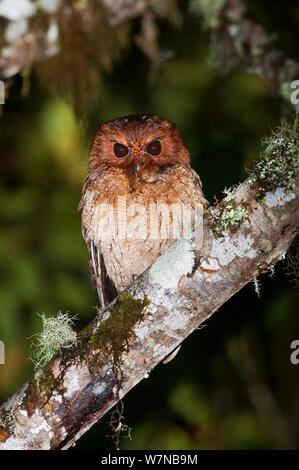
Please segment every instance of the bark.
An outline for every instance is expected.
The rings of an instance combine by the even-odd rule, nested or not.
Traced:
[[[288,189],[279,187],[264,193],[263,203],[256,201],[260,191],[260,185],[248,179],[230,194],[220,205],[210,208],[205,215],[203,227],[194,230],[191,237],[187,236],[174,244],[128,289],[78,335],[76,346],[61,351],[10,399],[1,407],[0,449],[67,449],[133,387],[142,380],[149,377],[150,372],[190,334],[247,283],[270,268],[279,260],[283,258],[298,230],[298,201],[294,187]],[[239,224],[234,223],[224,231],[215,230],[215,222],[226,203],[232,204],[241,209],[247,213]],[[109,335],[109,327],[115,327],[119,318],[132,318],[133,313],[136,319],[130,324],[124,337],[122,324],[118,342]]]

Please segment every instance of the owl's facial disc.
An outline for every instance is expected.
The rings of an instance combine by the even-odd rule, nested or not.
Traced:
[[[157,168],[161,166],[178,164],[187,165],[190,163],[190,155],[177,128],[171,122],[156,115],[132,115],[127,117],[118,118],[103,124],[99,129],[95,137],[91,148],[89,166],[93,168],[100,166],[113,167],[138,171],[143,168]]]

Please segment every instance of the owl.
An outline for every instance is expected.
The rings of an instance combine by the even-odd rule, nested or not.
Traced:
[[[200,177],[190,166],[190,155],[177,128],[168,120],[156,115],[141,115],[137,114],[111,120],[101,125],[97,131],[90,150],[87,175],[85,179],[79,208],[82,219],[82,231],[88,250],[92,282],[97,289],[102,308],[108,305],[120,291],[130,285],[135,278],[142,273],[173,243],[195,224],[200,222],[205,204]]]

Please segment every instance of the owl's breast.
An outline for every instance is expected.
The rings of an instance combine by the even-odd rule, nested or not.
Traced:
[[[87,237],[99,243],[103,238],[113,240],[134,239],[145,240],[150,237],[158,239],[177,239],[183,234],[184,230],[195,224],[196,215],[201,216],[204,199],[198,177],[194,171],[185,167],[168,165],[164,168],[146,168],[135,173],[128,174],[121,172],[112,176],[106,174],[96,180],[86,189],[82,206],[82,222],[87,231]]]

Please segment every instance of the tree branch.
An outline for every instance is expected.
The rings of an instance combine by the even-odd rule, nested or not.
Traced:
[[[218,65],[221,70],[229,71],[239,70],[260,75],[271,84],[273,88],[288,100],[291,98],[290,82],[297,79],[299,72],[299,63],[287,57],[283,51],[278,48],[275,35],[267,32],[264,27],[251,19],[246,2],[242,0],[224,0],[217,2],[202,2],[194,0],[190,4],[192,13],[203,18],[203,25],[211,34],[211,53],[210,62]]]
[[[32,65],[60,53],[63,48],[63,29],[69,26],[65,18],[71,18],[74,23],[79,19],[82,30],[86,34],[85,39],[86,43],[92,34],[97,34],[98,42],[94,52],[95,55],[101,53],[103,48],[107,54],[111,45],[115,48],[115,42],[111,41],[122,24],[128,24],[137,17],[146,17],[149,12],[154,11],[156,16],[170,16],[176,12],[176,0],[163,0],[159,5],[153,0],[101,0],[94,2],[88,0],[84,6],[71,0],[66,0],[49,3],[36,3],[28,0],[11,3],[5,2],[0,2],[0,31],[2,40],[0,42],[0,78],[7,79],[17,73],[30,71]],[[99,24],[95,19],[98,15],[100,19],[100,24],[108,33],[108,40],[99,29]],[[73,42],[73,33],[77,33],[73,29],[70,33]],[[99,40],[103,43],[104,47],[99,47]]]
[[[139,382],[149,376],[150,372],[204,321],[216,311],[234,294],[261,273],[271,269],[276,262],[283,258],[298,231],[299,214],[295,186],[294,166],[298,153],[298,125],[296,121],[294,126],[284,127],[268,141],[263,160],[258,163],[251,177],[235,189],[227,192],[226,198],[216,206],[209,208],[205,215],[203,227],[195,228],[190,237],[182,238],[173,245],[142,275],[125,291],[90,323],[77,337],[75,347],[60,350],[53,359],[0,408],[0,449],[65,449],[69,447]]]

